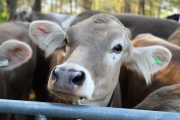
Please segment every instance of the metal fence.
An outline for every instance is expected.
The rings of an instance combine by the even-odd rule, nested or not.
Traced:
[[[180,120],[180,113],[162,112],[153,111],[141,110],[128,109],[118,108],[98,107],[86,106],[72,105],[60,104],[56,103],[38,102],[27,101],[9,100],[0,99],[0,113],[19,114],[28,115],[32,115],[36,116],[35,120],[47,120],[46,117],[50,117],[69,118],[77,118],[86,119],[111,120]]]

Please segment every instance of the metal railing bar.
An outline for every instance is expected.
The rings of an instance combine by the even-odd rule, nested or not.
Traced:
[[[36,115],[35,120],[47,120],[47,118],[45,116],[41,115]]]
[[[180,114],[176,113],[151,111],[143,110],[125,109],[121,108],[98,107],[90,106],[68,105],[64,104],[52,103],[40,102],[26,101],[12,100],[8,100],[0,99],[0,113],[18,114],[31,115],[37,116],[38,115],[49,117],[71,118],[91,119],[96,119],[111,120],[109,119],[116,120],[114,119],[123,120],[180,120]],[[45,118],[43,119],[37,119],[40,120],[45,120]]]

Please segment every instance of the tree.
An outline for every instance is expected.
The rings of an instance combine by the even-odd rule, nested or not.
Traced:
[[[92,1],[90,0],[83,0],[83,5],[84,9],[91,9]]]
[[[141,14],[145,15],[145,0],[139,0],[138,15],[139,14]]]
[[[150,0],[150,6],[149,15],[152,16],[153,6],[153,2]]]
[[[6,0],[7,4],[7,8],[9,15],[9,19],[7,20],[11,20],[15,14],[16,13],[17,1],[18,0]]]
[[[70,14],[72,14],[72,0],[70,0]]]
[[[60,0],[60,13],[63,13],[62,7],[63,5],[63,0]]]
[[[33,11],[40,12],[41,12],[41,0],[34,0]]]
[[[130,0],[124,0],[125,3],[124,10],[125,13],[130,13],[131,11],[131,9]]]
[[[0,17],[0,23],[6,22],[7,20],[7,11],[5,7],[0,7],[0,14],[1,12]],[[7,1],[4,1],[0,0],[0,5],[5,5],[6,3],[5,2]]]

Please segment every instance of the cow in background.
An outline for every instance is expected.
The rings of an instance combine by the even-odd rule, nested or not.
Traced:
[[[0,85],[1,83],[0,92],[0,99],[9,99],[24,100],[28,100],[29,93],[29,89],[28,86],[30,86],[26,84],[26,82],[28,83],[32,82],[27,78],[30,77],[32,76],[27,76],[28,69],[26,72],[22,72],[25,71],[25,67],[27,67],[27,65],[24,65],[25,63],[29,61],[29,60],[32,56],[32,51],[31,47],[27,44],[18,40],[8,40],[4,42],[3,42],[0,47]],[[0,119],[3,120],[13,120],[12,116],[5,114],[0,114]],[[17,120],[23,120],[21,115],[21,117],[14,118]],[[19,75],[15,71],[21,72],[22,73],[18,73]]]
[[[29,12],[25,9],[19,9],[21,10],[17,11],[13,18],[10,20],[15,21],[25,21],[30,22],[38,20],[47,20],[55,22],[59,24],[60,26],[61,24],[61,23],[72,16],[73,15],[68,14],[64,14],[56,13],[52,12],[47,14],[43,14],[38,12]]]
[[[156,90],[145,98],[141,103],[134,107],[134,109],[148,110],[161,111],[174,112],[178,112],[180,113],[180,83],[179,84],[169,85],[170,86],[165,86]]]
[[[55,61],[56,64],[55,58],[57,57],[54,55],[52,55],[47,58],[44,57],[44,51],[40,50],[42,49],[37,48],[37,58],[36,67],[34,73],[33,82],[32,86],[35,93],[35,100],[38,101],[46,102],[48,101],[52,101],[51,96],[50,98],[46,87],[49,72],[51,66],[55,67],[51,64],[51,61]],[[43,14],[36,12],[29,12],[25,9],[23,8],[16,12],[16,13],[12,20],[13,21],[26,21],[31,22],[37,20],[48,20],[53,21],[61,25],[61,22],[65,20],[71,16],[72,15],[65,14],[51,13],[47,14]],[[65,54],[64,51],[64,49],[59,50],[61,51],[62,55]],[[61,61],[64,59],[65,58],[60,58],[62,59]],[[58,62],[59,64],[60,62],[60,61]],[[61,56],[60,54],[59,56]]]
[[[180,89],[179,74],[179,64],[178,66],[179,60],[177,59],[177,61],[174,61],[174,64],[178,65],[175,67],[174,68],[176,69],[172,69],[168,71],[173,73],[168,77],[171,77],[170,82],[175,83],[172,85],[166,86],[154,91],[154,92],[149,95],[140,103],[136,106],[133,108],[136,109],[152,110],[161,111],[176,112],[180,112],[180,105],[179,107],[180,100],[179,102],[180,94]],[[176,28],[178,29],[168,38],[168,41],[172,43],[177,45],[180,46],[180,28]],[[177,46],[174,48],[174,52],[178,53],[173,55],[175,56],[174,58],[178,58],[179,54],[179,48],[176,52],[175,48],[177,48]],[[176,82],[174,82],[175,80],[176,78]]]
[[[32,87],[34,91],[35,95],[35,99],[36,101],[40,101],[44,102],[51,101],[51,97],[50,99],[46,88],[47,79],[49,72],[51,60],[52,55],[47,58],[44,57],[44,51],[38,48],[34,49],[32,49],[37,52],[36,53],[37,60],[35,64],[36,67],[35,68],[33,75]],[[15,15],[11,20],[12,21],[23,21],[29,24],[29,22],[31,22],[37,19],[47,19],[52,20],[55,18],[50,15],[42,14],[34,12],[29,12],[27,11],[27,7],[23,7],[18,11],[17,11]],[[29,26],[27,26],[27,31],[29,28]],[[28,37],[30,36],[27,33]],[[43,74],[42,72],[43,70]]]
[[[156,36],[166,39],[177,29],[180,25],[178,22],[166,19],[163,19],[151,17],[135,14],[129,14],[126,13],[122,14],[110,14],[112,15],[116,17],[121,23],[131,31],[132,35],[132,39],[134,39],[138,34],[145,33],[150,33]],[[86,19],[96,14],[103,13],[99,11],[86,10],[78,15],[77,16],[72,22],[71,25],[73,25]],[[107,13],[109,14],[111,13]]]
[[[177,45],[180,46],[180,27],[179,27],[172,33],[174,34],[171,34],[167,40],[172,43]]]
[[[176,14],[175,14],[165,17],[168,19],[170,19],[180,22],[180,14],[178,13]]]
[[[136,47],[141,47],[157,45],[163,46],[167,48],[171,51],[172,55],[172,58],[168,66],[157,73],[152,77],[152,81],[151,84],[147,85],[146,84],[144,81],[144,78],[143,78],[137,74],[134,74],[134,72],[126,69],[124,68],[122,68],[123,73],[126,73],[126,75],[122,74],[121,73],[120,78],[123,77],[123,79],[120,79],[121,86],[122,90],[123,107],[130,108],[132,108],[138,104],[146,97],[151,93],[156,90],[162,87],[175,84],[180,83],[179,78],[178,80],[180,74],[178,73],[180,72],[179,69],[180,56],[179,55],[180,51],[180,47],[169,42],[161,38],[154,36],[151,34],[142,34],[138,36],[132,41],[132,45]],[[161,60],[157,60],[158,65],[159,64],[161,64],[165,61]]]
[[[176,69],[172,69],[172,73],[170,77],[173,79],[169,81],[172,82],[176,80],[178,82],[174,82],[175,84],[163,87],[157,90],[156,90],[145,98],[143,101],[133,108],[136,109],[152,110],[159,111],[177,112],[180,112],[180,105],[179,107],[180,99],[179,101],[180,95],[180,86],[179,79],[178,74],[179,76],[178,61],[179,63],[178,59],[174,64],[177,64]],[[178,28],[168,39],[168,41],[179,46],[180,46],[180,28]],[[175,57],[178,58],[179,54],[179,49],[176,51],[174,49],[174,52],[177,52],[177,53]],[[178,83],[178,84],[175,83],[179,82]],[[179,19],[179,14],[178,17]],[[170,69],[169,71],[171,71]],[[173,73],[174,72],[176,73]],[[173,76],[174,75],[176,76]]]
[[[8,22],[0,25],[0,45],[1,43],[0,50],[0,58],[4,61],[0,61],[4,64],[6,63],[9,65],[0,67],[0,74],[1,78],[0,81],[1,85],[0,90],[0,98],[3,99],[25,100],[29,100],[29,95],[31,87],[34,71],[36,63],[36,49],[37,47],[32,41],[29,37],[28,33],[29,23],[25,22]],[[15,115],[9,116],[5,115],[2,119],[3,120],[7,120],[11,118],[13,120],[24,120],[26,116]]]
[[[147,84],[150,82],[151,76],[154,73],[167,66],[171,58],[171,54],[169,50],[163,47],[159,46],[148,47],[138,48],[133,47],[130,43],[129,37],[129,33],[128,29],[123,26],[116,18],[110,15],[104,14],[98,14],[71,27],[67,30],[66,36],[62,29],[56,24],[52,22],[46,21],[38,21],[31,23],[30,30],[30,35],[35,42],[39,45],[41,49],[45,50],[46,56],[51,55],[55,49],[61,47],[66,46],[66,61],[61,65],[56,66],[52,71],[49,78],[48,84],[48,88],[50,92],[51,92],[68,103],[73,103],[83,105],[87,105],[108,106],[109,101],[112,97],[113,92],[118,82],[118,78],[120,70],[120,66],[124,65],[132,70],[136,71],[144,77]],[[164,61],[161,65],[157,64],[155,58]],[[144,64],[142,67],[142,61]]]

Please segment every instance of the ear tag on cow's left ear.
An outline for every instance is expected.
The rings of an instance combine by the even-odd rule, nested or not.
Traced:
[[[0,58],[0,67],[5,66],[9,65],[8,64],[8,59],[6,58]]]
[[[162,61],[157,58],[154,58],[157,64],[162,64]]]

